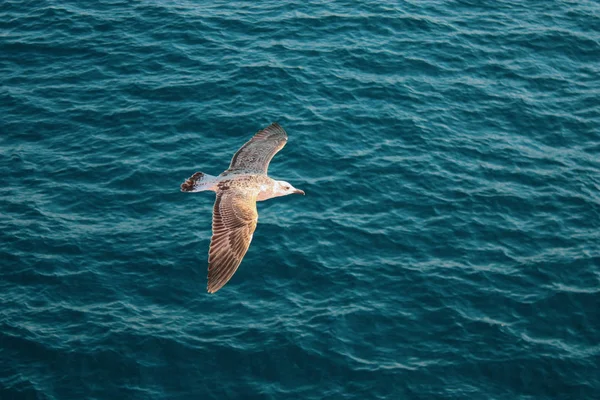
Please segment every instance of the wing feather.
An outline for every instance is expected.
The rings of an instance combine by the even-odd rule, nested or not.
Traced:
[[[256,195],[247,193],[241,190],[232,188],[218,193],[213,210],[213,233],[209,251],[208,284],[208,292],[214,293],[227,283],[239,266],[248,249],[257,224],[258,214],[256,208]]]
[[[272,124],[256,133],[253,137],[238,150],[232,159],[228,171],[237,171],[241,170],[249,172],[260,173],[266,174],[271,160],[276,153],[284,147],[287,141],[287,135],[284,129],[277,123]]]

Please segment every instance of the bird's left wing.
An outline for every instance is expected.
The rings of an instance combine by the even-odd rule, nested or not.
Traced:
[[[287,141],[287,135],[284,129],[277,123],[272,124],[256,133],[252,138],[239,149],[233,157],[228,171],[244,171],[256,173],[266,174],[271,160],[276,153],[284,147]]]
[[[256,194],[234,188],[230,188],[217,193],[216,199],[213,210],[212,228],[213,232],[209,251],[208,284],[207,288],[209,293],[214,293],[226,284],[236,271],[248,249],[257,224],[258,216],[256,205]]]

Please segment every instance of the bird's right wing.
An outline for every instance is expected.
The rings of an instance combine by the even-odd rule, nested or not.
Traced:
[[[257,224],[258,216],[256,205],[256,195],[235,188],[231,188],[217,193],[216,201],[214,205],[212,227],[213,233],[209,250],[208,285],[207,289],[209,293],[214,293],[227,283],[236,271],[248,249]]]
[[[256,133],[252,138],[239,149],[233,157],[228,171],[238,171],[242,170],[250,172],[266,174],[271,160],[276,153],[284,147],[287,141],[287,135],[284,129],[277,123],[272,124]]]

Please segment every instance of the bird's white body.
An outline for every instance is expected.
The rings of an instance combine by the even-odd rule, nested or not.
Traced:
[[[300,191],[285,181],[278,181],[268,177],[267,176],[268,182],[259,184],[259,190],[256,201],[262,201],[277,197],[284,196],[290,194],[298,193]],[[189,190],[189,192],[211,191],[218,192],[220,183],[231,181],[232,179],[247,180],[251,180],[257,174],[229,174],[225,176],[214,176],[203,173],[203,177],[194,184],[193,190]],[[264,175],[260,177],[264,179]]]

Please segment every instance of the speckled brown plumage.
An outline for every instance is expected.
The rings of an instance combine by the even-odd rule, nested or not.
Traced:
[[[241,171],[252,173],[267,174],[268,167],[271,160],[276,153],[284,147],[287,141],[287,134],[279,124],[274,123],[255,134],[253,138],[246,143],[236,152],[231,161],[230,166],[226,173]]]
[[[279,124],[274,123],[256,134],[235,153],[228,169],[217,177],[213,177],[200,172],[194,174],[181,185],[181,190],[185,192],[212,190],[218,194],[213,208],[212,234],[208,262],[208,292],[214,293],[228,282],[239,266],[248,249],[257,225],[258,217],[256,202],[283,195],[294,193],[305,193],[282,181],[275,181],[266,175],[270,161],[276,153],[284,147],[287,141],[287,134]]]
[[[183,183],[181,185],[181,191],[186,192],[188,192],[193,191],[195,186],[196,182],[200,180],[205,175],[201,172],[198,172],[194,174]]]

